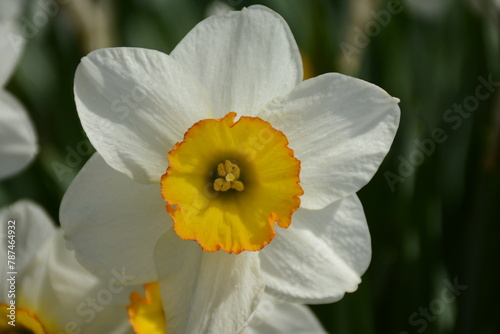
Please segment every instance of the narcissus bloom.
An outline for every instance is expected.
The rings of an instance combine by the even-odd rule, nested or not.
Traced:
[[[294,333],[322,334],[326,333],[313,313],[305,306],[297,304],[282,302],[266,294],[248,323],[248,327],[240,334],[271,334]],[[130,295],[130,304],[127,308],[129,315],[129,320],[134,329],[135,334],[167,334],[166,329],[166,321],[164,312],[158,283],[155,282],[144,285],[145,294],[144,298],[140,293],[135,292]]]
[[[134,333],[127,319],[126,307],[131,288],[123,286],[121,272],[117,276],[106,281],[101,281],[86,270],[78,263],[72,252],[68,251],[61,231],[57,229],[45,211],[32,201],[22,200],[0,211],[0,218],[3,230],[0,239],[0,256],[5,262],[0,268],[0,277],[2,281],[0,285],[0,333],[23,333],[44,334],[77,333],[112,333],[117,334]],[[7,263],[8,258],[11,262]]]
[[[111,266],[123,266],[136,278],[131,284],[159,282],[168,333],[234,333],[241,330],[259,303],[264,290],[290,302],[325,303],[339,300],[345,293],[355,291],[371,258],[370,237],[362,207],[355,193],[370,180],[390,148],[399,122],[398,101],[375,85],[339,74],[329,73],[303,82],[301,56],[288,26],[278,14],[262,6],[254,6],[244,10],[210,17],[196,26],[169,55],[147,49],[119,48],[98,50],[83,58],[76,72],[74,92],[77,108],[83,127],[97,152],[86,164],[67,191],[61,206],[61,222],[67,238],[82,264],[97,275],[107,276]]]
[[[32,160],[37,152],[36,135],[33,126],[25,109],[19,101],[11,94],[4,89],[4,87],[11,75],[22,53],[24,44],[15,21],[15,15],[19,14],[19,7],[21,2],[8,1],[4,1],[0,7],[0,178],[8,177],[18,172],[28,165]]]

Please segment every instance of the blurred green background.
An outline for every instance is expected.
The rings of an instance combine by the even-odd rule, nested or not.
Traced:
[[[25,170],[0,184],[0,207],[26,197],[41,203],[57,221],[59,204],[67,187],[93,151],[80,125],[73,100],[73,76],[80,59],[93,49],[111,46],[129,46],[150,48],[169,53],[190,29],[216,8],[227,4],[237,9],[259,3],[268,6],[282,15],[291,27],[312,76],[327,72],[339,72],[355,76],[376,84],[401,100],[401,124],[392,149],[372,181],[358,193],[364,205],[372,237],[373,253],[372,262],[357,292],[348,295],[338,303],[312,307],[329,333],[394,333],[500,333],[500,288],[496,285],[500,251],[500,168],[500,2],[493,0],[377,1],[278,0],[260,1],[228,0],[216,6],[209,0],[123,0],[119,1],[53,0],[58,6],[42,9],[38,1],[30,1],[23,14],[21,23],[31,32],[23,57],[7,89],[17,96],[29,111],[38,133],[40,150],[36,160]],[[34,25],[32,18],[43,9],[48,18],[45,24]]]

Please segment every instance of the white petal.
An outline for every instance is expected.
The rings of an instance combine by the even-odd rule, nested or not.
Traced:
[[[320,323],[311,310],[307,307],[303,305],[288,303],[278,300],[266,294],[265,294],[249,324],[249,327],[245,329],[244,334],[281,334],[285,333],[292,334],[326,334]]]
[[[204,252],[196,242],[183,240],[178,237],[173,230],[169,230],[157,243],[155,257],[163,304],[167,321],[167,333],[189,334],[194,333],[205,333],[232,334],[241,332],[242,328],[256,308],[263,293],[264,287],[259,267],[260,265],[257,253],[245,252],[238,255],[221,252]]]
[[[49,216],[39,205],[28,200],[21,200],[0,212],[1,221],[15,220],[15,225],[8,224],[15,227],[15,246],[14,251],[16,255],[15,264],[15,270],[7,270],[7,266],[1,266],[1,280],[5,281],[6,271],[16,271],[16,300],[19,307],[28,309],[38,315],[44,319],[57,321],[60,317],[66,319],[65,314],[53,314],[58,311],[64,313],[64,309],[59,306],[58,299],[51,287],[48,277],[50,272],[47,263],[54,238],[58,235],[56,228]],[[3,258],[8,259],[2,253],[12,249],[7,248],[5,235],[2,235],[0,253]],[[1,301],[5,302],[6,294],[2,293]],[[45,309],[48,305],[50,309]]]
[[[64,330],[66,325],[71,321],[76,323],[85,332],[99,332],[97,331],[86,331],[88,320],[92,316],[91,325],[99,324],[99,329],[109,334],[120,328],[120,334],[125,329],[130,327],[125,309],[132,289],[121,286],[117,279],[106,281],[100,281],[81,266],[74,257],[74,253],[66,249],[62,231],[56,229],[51,219],[39,205],[28,200],[22,200],[7,208],[0,211],[0,221],[15,220],[16,243],[15,251],[17,255],[15,262],[17,272],[16,279],[18,307],[25,308],[39,316],[50,325],[54,326],[54,332]],[[5,235],[2,234],[0,254],[2,258],[7,259],[5,252],[7,248]],[[2,282],[6,279],[5,274],[6,266],[1,266]],[[94,311],[88,302],[93,299],[97,307]],[[2,292],[0,301],[4,302],[7,294]],[[7,284],[1,284],[2,289]]]
[[[261,262],[267,289],[274,295],[281,299],[293,302],[310,303],[320,303],[333,302],[342,298],[345,292],[354,292],[361,281],[360,276],[364,273],[370,262],[371,256],[371,247],[370,236],[361,204],[358,197],[354,195],[334,203],[321,210],[312,210],[300,209],[294,214],[291,226],[285,230],[279,230],[273,241],[260,252]]]
[[[36,249],[37,253],[32,256],[30,264],[19,274],[16,280],[17,293],[16,298],[19,307],[32,311],[46,321],[48,324],[57,326],[60,318],[64,319],[63,321],[68,319],[63,308],[59,306],[59,300],[54,292],[50,283],[49,274],[49,269],[47,265],[48,259],[50,255],[51,243],[56,235],[52,235],[42,239],[40,246]],[[27,225],[34,227],[35,220],[29,220]],[[19,247],[18,254],[22,254],[24,249]]]
[[[73,252],[67,249],[61,230],[52,241],[50,252],[47,257],[48,286],[44,288],[44,294],[40,300],[41,314],[58,320],[60,330],[64,329],[67,323],[73,321],[83,333],[133,333],[129,323],[126,308],[129,303],[129,295],[139,287],[124,287],[120,281],[120,274],[105,280],[100,280],[91,274],[78,263]],[[53,293],[55,298],[49,298],[49,293]]]
[[[49,269],[49,276],[52,287],[58,296],[60,296],[60,303],[70,309],[78,306],[75,301],[79,303],[86,300],[89,295],[97,295],[101,289],[107,289],[110,293],[102,293],[113,296],[113,302],[126,306],[129,302],[129,294],[136,288],[124,287],[121,281],[122,275],[118,271],[109,278],[102,280],[93,275],[83,267],[76,259],[74,252],[66,248],[66,243],[63,237],[63,233],[60,229],[51,243],[51,250],[48,259],[47,265]],[[74,289],[76,285],[79,289]]]
[[[83,332],[98,332],[96,328],[105,333],[123,333],[128,327],[131,334],[126,309],[129,294],[132,292],[132,288],[123,287],[116,277],[107,281],[101,281],[92,275],[79,264],[71,251],[67,249],[60,230],[47,237],[40,233],[35,241],[42,244],[38,246],[30,264],[22,273],[18,273],[17,280],[18,293],[17,297],[20,307],[30,310],[46,322],[54,332],[60,332],[71,322],[71,327],[75,326]],[[37,217],[28,217],[24,221],[32,230],[37,230]],[[24,254],[24,248],[18,249],[19,254]],[[19,238],[25,236],[20,234]]]
[[[4,86],[12,74],[23,52],[25,42],[24,38],[20,35],[18,27],[13,20],[8,20],[6,21],[0,21],[0,89]]]
[[[56,295],[63,296],[59,302],[67,307],[77,307],[71,303],[74,300],[84,300],[89,290],[99,283],[99,279],[82,267],[76,259],[73,251],[66,248],[66,243],[64,239],[62,230],[58,230],[57,236],[50,240],[50,244],[49,254],[46,255],[47,263],[44,264],[48,267],[48,275],[50,279],[51,287],[57,292]]]
[[[0,20],[16,19],[21,13],[22,9],[26,2],[26,0],[4,0],[0,1]]]
[[[320,209],[333,202],[356,192],[371,179],[389,150],[398,127],[400,114],[397,100],[378,87],[367,82],[336,73],[329,73],[303,82],[282,101],[272,105],[261,116],[275,127],[283,131],[289,140],[291,148],[295,151],[295,155],[301,162],[301,184],[304,190],[301,206],[310,209]]]
[[[85,333],[90,332],[100,332],[111,333],[118,329],[129,327],[126,309],[129,295],[133,289],[121,286],[116,280],[100,281],[81,266],[75,258],[73,253],[66,248],[64,239],[61,231],[52,237],[48,239],[40,250],[35,262],[21,278],[21,284],[19,291],[23,306],[36,314],[48,324],[53,326],[53,332],[60,332],[68,326],[75,327]],[[97,324],[100,331],[91,331],[88,327],[95,329]]]
[[[75,77],[75,99],[80,120],[92,144],[109,165],[141,183],[151,183],[158,182],[167,169],[167,154],[176,142],[181,141],[185,132],[197,121],[210,116],[211,106],[204,88],[182,65],[169,56],[153,50],[129,48],[100,49],[83,58],[77,69]]]
[[[233,110],[241,115],[254,115],[273,98],[285,95],[302,80],[302,64],[299,51],[290,29],[281,16],[269,9],[261,6],[253,6],[244,10],[210,17],[198,24],[178,45],[170,55],[189,67],[209,91],[217,117],[221,117]]]
[[[20,200],[14,204],[5,208],[0,211],[0,220],[2,227],[0,242],[0,255],[2,259],[7,259],[7,250],[17,252],[23,256],[17,256],[15,261],[16,271],[21,275],[27,266],[28,267],[38,253],[43,244],[57,232],[54,224],[44,209],[37,204],[29,200]],[[14,249],[8,249],[9,241],[8,237],[9,231],[13,231],[9,234],[15,236],[15,240]],[[7,268],[3,263],[2,265],[2,276]]]
[[[124,285],[142,284],[156,280],[153,257],[155,241],[166,231],[171,228],[172,223],[165,208],[165,203],[161,197],[159,185],[145,185],[134,182],[127,177],[108,166],[100,156],[96,153],[82,169],[68,189],[61,203],[60,216],[61,224],[70,246],[74,248],[78,259],[82,265],[98,276],[106,279],[116,276],[117,272],[123,275]]]
[[[30,119],[26,111],[16,98],[4,90],[0,89],[0,178],[4,178],[12,175],[20,171],[24,168],[32,161],[38,150],[35,131]]]

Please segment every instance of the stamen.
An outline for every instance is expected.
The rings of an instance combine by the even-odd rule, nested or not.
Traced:
[[[232,182],[231,187],[231,188],[236,190],[238,191],[242,191],[244,190],[244,186],[242,182],[237,180],[236,180]]]
[[[219,163],[217,168],[217,172],[219,177],[214,182],[214,189],[217,191],[226,191],[230,189],[234,189],[238,191],[244,190],[244,186],[242,182],[238,180],[240,176],[240,170],[239,166],[235,164],[228,160],[225,160],[224,163]]]
[[[220,163],[218,166],[217,172],[218,170],[218,175],[221,177],[225,177],[226,175],[226,171],[225,167],[223,163]]]
[[[214,189],[217,191],[226,191],[230,189],[231,187],[231,183],[222,178],[219,178],[214,181]]]

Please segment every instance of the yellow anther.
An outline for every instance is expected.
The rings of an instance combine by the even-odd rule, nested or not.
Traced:
[[[223,163],[219,163],[217,170],[219,176],[221,177],[225,177],[227,173],[226,174],[226,170],[225,167]]]
[[[231,183],[231,188],[236,190],[238,191],[242,191],[244,190],[244,186],[242,182],[237,180],[236,180]]]
[[[228,173],[232,172],[233,168],[233,165],[236,166],[229,161],[230,160],[225,160],[224,165],[226,173]]]
[[[239,166],[235,164],[228,160],[223,163],[219,163],[217,167],[217,172],[219,177],[214,182],[214,189],[217,191],[226,191],[230,189],[234,189],[241,192],[244,188],[243,182],[237,180],[240,176],[240,170]]]
[[[231,187],[231,183],[222,178],[219,178],[214,181],[214,189],[217,191],[226,191],[230,189]]]
[[[240,168],[235,164],[233,164],[233,170],[231,172],[232,175],[234,175],[234,179],[236,180],[239,179],[240,175]]]

